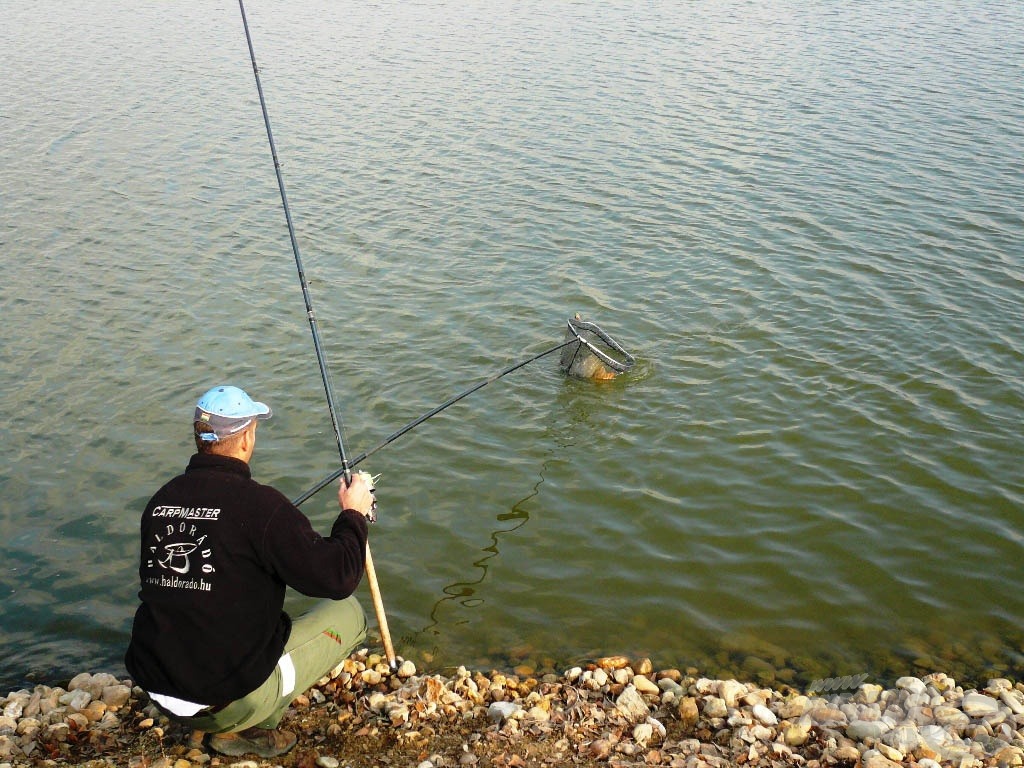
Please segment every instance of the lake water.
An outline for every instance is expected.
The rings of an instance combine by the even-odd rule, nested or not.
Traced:
[[[573,312],[597,322],[639,359],[633,372],[606,385],[565,379],[549,356],[484,388],[374,455],[364,467],[380,474],[381,517],[370,538],[397,653],[429,665],[562,667],[607,652],[651,656],[656,664],[783,683],[865,672],[873,682],[940,669],[964,680],[1023,675],[1024,358],[1024,5],[1004,2],[415,2],[387,4],[250,0],[246,7],[300,244],[351,454],[356,455],[454,394],[559,341]],[[137,597],[138,515],[153,490],[187,463],[194,401],[212,383],[233,382],[274,407],[275,418],[261,429],[253,473],[294,497],[336,468],[338,460],[237,7],[235,3],[6,2],[0,26],[5,91],[0,108],[0,451],[0,690],[86,671],[119,671]],[[329,491],[302,507],[322,532],[334,518]]]

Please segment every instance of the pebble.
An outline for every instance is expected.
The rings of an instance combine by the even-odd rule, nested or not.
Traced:
[[[778,718],[769,708],[762,704],[753,705],[751,712],[754,718],[764,725],[767,726],[773,726],[778,724]]]
[[[961,708],[969,717],[981,717],[999,712],[999,702],[990,696],[978,693],[970,693],[965,695],[961,703]]]
[[[679,718],[685,729],[690,730],[698,722],[699,714],[696,697],[685,697],[680,702],[677,710]]]
[[[647,704],[635,687],[631,686],[627,686],[615,701],[616,708],[630,721],[635,723],[642,719],[646,719],[649,713],[649,709]]]
[[[1000,693],[1000,700],[1016,715],[1024,715],[1024,692],[1017,690],[1012,690],[1008,691],[1004,691]]]
[[[646,746],[653,736],[654,730],[650,723],[645,722],[636,725],[633,730],[633,739],[638,745],[642,747]]]
[[[728,708],[735,708],[739,697],[746,694],[747,690],[746,686],[735,680],[727,680],[721,682],[718,689],[718,697],[722,699]]]
[[[811,725],[809,721],[806,723],[794,724],[786,728],[783,736],[785,744],[791,747],[800,746],[806,743],[809,737]]]
[[[361,650],[303,696],[307,708],[332,707],[339,711],[328,737],[336,737],[345,721],[353,721],[361,734],[397,733],[398,739],[418,739],[466,719],[486,717],[491,725],[469,740],[499,738],[512,747],[523,737],[564,743],[565,764],[588,760],[626,765],[659,765],[671,768],[783,768],[1024,768],[1024,695],[1024,684],[993,677],[982,690],[965,690],[945,674],[899,678],[891,690],[866,682],[855,690],[827,691],[812,696],[790,689],[775,692],[758,684],[700,678],[673,670],[655,671],[649,659],[608,658],[556,674],[523,675],[471,672],[461,666],[451,679],[437,674],[419,677],[414,663],[404,661],[394,673],[377,657]],[[158,739],[167,751],[160,757],[125,757],[119,764],[169,768],[212,764],[242,767],[256,763],[212,759],[202,751],[174,752],[167,722],[130,683],[106,675],[78,675],[66,689],[39,686],[0,697],[0,768],[36,763],[81,741],[83,731],[98,734],[127,722]],[[451,768],[455,765],[486,765],[489,760],[468,747],[459,757],[422,753],[416,768]],[[314,760],[319,768],[340,768],[337,758],[321,755]],[[514,754],[500,765],[511,768],[527,764]]]
[[[778,705],[778,716],[784,719],[793,719],[798,718],[805,714],[810,708],[810,701],[809,697],[802,695],[797,695],[789,699],[785,700]]]
[[[906,690],[913,694],[923,693],[926,689],[925,683],[920,679],[913,677],[901,677],[896,681],[895,686],[898,689]]]
[[[881,720],[866,721],[868,720],[855,720],[846,727],[845,732],[848,737],[857,741],[863,741],[868,738],[877,739],[890,730],[889,724]]]
[[[650,680],[645,675],[638,674],[633,677],[632,683],[640,694],[658,695],[661,691],[657,684]]]
[[[899,768],[900,764],[889,758],[877,750],[867,750],[861,758],[861,764],[862,768]]]
[[[510,718],[514,714],[523,708],[515,703],[504,701],[497,701],[490,704],[487,710],[487,715],[493,722],[502,723]]]
[[[726,702],[721,698],[712,696],[705,699],[703,713],[706,718],[723,718],[727,716],[728,712],[728,708]]]

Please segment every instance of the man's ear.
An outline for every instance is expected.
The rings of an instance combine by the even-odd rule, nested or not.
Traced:
[[[245,430],[243,434],[240,447],[243,453],[251,454],[255,443],[256,422],[254,420],[252,425]]]

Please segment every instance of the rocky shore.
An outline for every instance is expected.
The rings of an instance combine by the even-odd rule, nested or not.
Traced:
[[[80,674],[63,687],[38,686],[0,696],[0,768],[29,765],[149,768],[188,768],[272,765],[329,768],[388,766],[416,768],[527,768],[531,766],[666,766],[670,768],[724,768],[728,766],[824,768],[854,766],[865,768],[975,768],[1024,766],[1024,683],[994,678],[983,687],[966,689],[944,674],[899,678],[890,689],[862,681],[864,676],[817,681],[812,692],[700,677],[696,670],[655,669],[649,660],[608,657],[555,674],[536,674],[529,668],[487,673],[460,668],[448,675],[421,672],[408,660],[394,674],[378,655],[363,650],[353,656],[295,700],[282,726],[298,733],[298,747],[272,762],[220,756],[189,740],[189,733],[160,715],[141,690],[108,674]]]

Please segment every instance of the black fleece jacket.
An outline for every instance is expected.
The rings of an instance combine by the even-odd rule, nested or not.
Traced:
[[[317,535],[306,516],[277,490],[252,480],[248,464],[238,459],[198,453],[192,457],[185,472],[164,485],[148,503],[141,520],[140,605],[136,613],[125,664],[135,683],[148,691],[213,706],[226,704],[254,690],[270,675],[282,653],[292,625],[283,608],[286,585],[308,596],[342,599],[354,593],[364,569],[368,522],[356,510],[341,511],[328,537]]]

